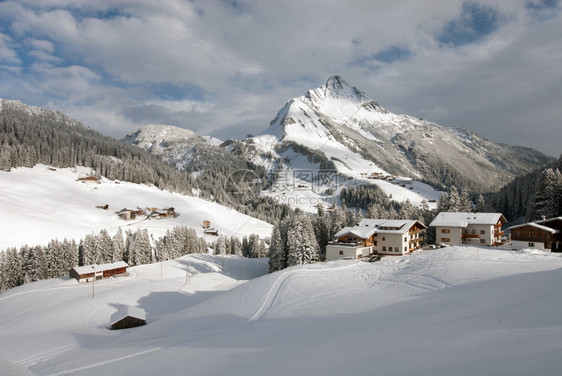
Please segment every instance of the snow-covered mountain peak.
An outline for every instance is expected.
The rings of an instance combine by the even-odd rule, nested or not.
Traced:
[[[356,87],[349,84],[338,75],[329,78],[324,85],[319,88],[310,90],[305,95],[303,100],[311,106],[323,112],[329,112],[329,107],[339,106],[347,104],[354,106],[356,110],[362,108],[368,111],[375,111],[383,113],[388,113],[378,103],[372,100],[363,92]]]
[[[170,125],[148,124],[136,131],[128,134],[123,140],[123,141],[143,147],[156,143],[160,144],[163,143],[167,144],[190,140],[194,142],[204,142],[203,138],[199,135],[189,130]]]
[[[279,141],[279,149],[288,144],[301,145],[333,162],[337,170],[347,175],[359,172],[368,173],[376,167],[389,173],[425,179],[436,185],[442,184],[493,189],[509,180],[515,175],[547,161],[547,157],[533,151],[496,144],[470,132],[442,126],[413,116],[392,114],[355,87],[349,84],[339,76],[332,76],[321,87],[307,91],[305,95],[289,100],[278,113],[265,133],[276,137]],[[273,146],[268,142],[263,152],[268,153]],[[266,143],[255,142],[260,146]]]

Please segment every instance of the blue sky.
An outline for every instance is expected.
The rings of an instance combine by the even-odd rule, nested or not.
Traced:
[[[554,0],[428,1],[234,1],[170,0],[165,2],[108,0],[88,1],[82,0],[0,1],[0,97],[60,110],[107,135],[120,138],[148,123],[172,124],[221,138],[240,137],[265,129],[285,102],[323,84],[332,75],[339,75],[391,111],[424,118],[443,125],[468,128],[493,141],[531,147],[557,158],[561,152],[562,52],[562,4]]]

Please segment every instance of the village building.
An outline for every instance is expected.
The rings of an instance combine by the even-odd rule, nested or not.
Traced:
[[[511,244],[514,249],[532,248],[545,251],[558,252],[562,252],[562,217],[556,217],[539,221],[527,223],[507,228],[511,233]]]
[[[420,249],[423,238],[420,233],[427,228],[420,221],[412,220],[362,219],[357,226],[344,228],[335,234],[335,240],[327,245],[326,250],[326,260],[328,261],[343,258],[362,258],[373,254],[390,255],[402,255]]]
[[[457,212],[440,212],[429,226],[435,228],[436,232],[436,242],[452,246],[464,244],[494,246],[502,243],[502,237],[504,234],[502,227],[506,222],[505,217],[500,213],[479,213]]]
[[[217,236],[219,235],[219,231],[217,229],[213,228],[207,228],[205,229],[204,230],[204,234],[210,235]]]
[[[112,330],[123,329],[141,326],[146,324],[146,313],[142,308],[138,307],[128,306],[124,306],[118,310],[118,311],[111,315],[110,321],[110,325]]]
[[[129,265],[123,261],[118,262],[98,265],[97,264],[82,266],[77,266],[70,270],[69,274],[71,278],[75,278],[80,283],[90,282],[115,276],[120,276],[127,275]]]
[[[120,218],[124,220],[132,220],[136,218],[138,216],[145,216],[146,214],[145,210],[140,208],[134,209],[122,208],[119,212],[115,212],[119,217]]]
[[[100,179],[94,176],[88,176],[86,177],[81,177],[77,179],[79,181],[85,184],[89,185],[100,184]]]

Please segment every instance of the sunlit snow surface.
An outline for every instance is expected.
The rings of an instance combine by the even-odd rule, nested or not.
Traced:
[[[202,225],[204,220],[211,220],[211,226],[219,230],[219,234],[242,237],[254,233],[263,238],[270,237],[272,226],[267,223],[253,218],[221,205],[193,197],[172,193],[148,186],[102,179],[101,184],[89,185],[77,181],[78,177],[87,176],[91,170],[83,168],[51,170],[43,165],[38,165],[33,168],[22,168],[14,169],[10,172],[0,172],[0,250],[13,246],[47,244],[48,240],[69,238],[80,239],[89,233],[107,229],[111,235],[120,227],[125,231],[146,228],[156,239],[165,234],[166,230],[175,226],[184,225],[194,228],[200,236],[204,236]],[[144,220],[146,217],[130,221],[125,221],[118,218],[116,212],[124,208],[136,209],[137,207],[164,208],[173,207],[181,215],[176,218]],[[109,210],[102,210],[95,207],[109,205]],[[205,235],[210,242],[217,238]]]
[[[174,261],[131,268],[131,277],[95,282],[95,298],[93,286],[66,279],[46,280],[22,286],[0,295],[0,357],[3,363],[42,375],[92,375],[109,374],[132,375],[375,375],[525,375],[534,374],[557,375],[562,374],[562,319],[558,313],[562,307],[562,259],[560,255],[528,250],[516,252],[492,248],[450,247],[442,249],[422,251],[402,257],[389,256],[376,263],[347,260],[296,267],[268,275],[266,260],[200,255],[191,255]],[[107,329],[110,316],[123,304],[139,306],[147,312],[148,325],[118,332]],[[190,281],[186,285],[186,270],[189,266]]]

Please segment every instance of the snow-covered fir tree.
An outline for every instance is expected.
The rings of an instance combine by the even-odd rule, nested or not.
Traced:
[[[290,219],[287,230],[287,262],[288,266],[314,263],[319,261],[319,248],[314,234],[314,230],[309,216],[304,214],[298,214]]]
[[[114,235],[111,240],[112,253],[111,262],[113,262],[122,261],[123,259],[125,244],[123,236],[123,233],[120,227],[119,227]]]
[[[561,212],[560,204],[562,193],[562,175],[558,169],[547,168],[540,173],[537,184],[533,208],[531,212],[531,219],[535,220],[545,218],[550,218],[558,216]]]

